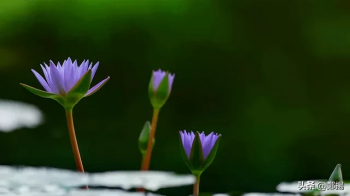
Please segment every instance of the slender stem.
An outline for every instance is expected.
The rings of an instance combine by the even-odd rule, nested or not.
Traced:
[[[151,130],[148,141],[147,150],[142,162],[141,170],[144,171],[150,170],[149,169],[149,168],[151,157],[152,152],[153,148],[153,141],[155,134],[158,118],[159,113],[159,109],[154,109],[153,114],[152,122],[151,126]]]
[[[81,159],[78,145],[75,133],[73,118],[73,113],[72,109],[67,109],[66,112],[67,124],[69,132],[70,138],[71,143],[74,156],[78,172],[84,173],[84,171],[83,164]],[[84,186],[84,189],[89,189],[88,186]]]
[[[194,185],[193,186],[193,196],[198,196],[199,194],[199,189],[200,179],[200,175],[199,175],[197,176],[196,177],[196,181]]]
[[[154,109],[153,114],[152,122],[151,126],[151,130],[148,141],[147,150],[145,155],[144,153],[142,160],[141,171],[145,171],[149,170],[149,168],[151,157],[152,152],[153,148],[153,141],[155,134],[158,118],[159,113],[159,109]],[[140,192],[145,192],[145,189],[143,188],[138,188],[137,191]]]
[[[74,125],[73,120],[73,114],[72,110],[66,110],[66,114],[67,122],[70,138],[71,143],[74,156],[78,172],[84,173],[84,170],[82,162],[80,155],[79,149],[75,133]]]

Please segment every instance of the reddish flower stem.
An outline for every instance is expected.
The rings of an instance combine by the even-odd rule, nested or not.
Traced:
[[[200,176],[196,176],[196,181],[194,185],[193,186],[193,196],[198,196],[199,194],[199,190]]]
[[[66,111],[67,124],[69,132],[70,138],[71,143],[74,156],[78,172],[84,173],[84,171],[83,164],[81,159],[78,145],[75,133],[73,118],[73,111],[68,109]],[[88,189],[88,185],[83,188]]]
[[[148,141],[147,150],[145,155],[143,158],[142,162],[141,171],[145,171],[149,170],[149,166],[150,164],[153,147],[153,141],[155,134],[157,124],[159,113],[159,109],[154,109],[153,114],[152,122],[151,126],[151,130]],[[138,188],[140,189],[136,189],[140,192],[144,192],[146,190],[142,188]]]

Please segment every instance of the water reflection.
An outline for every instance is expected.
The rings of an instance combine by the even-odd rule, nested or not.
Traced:
[[[155,191],[161,188],[170,187],[174,187],[187,185],[191,185],[195,183],[195,178],[191,175],[176,175],[175,173],[167,172],[153,171],[143,172],[127,171],[125,172],[108,172],[104,173],[92,174],[90,179],[89,184],[95,186],[122,187],[120,188],[126,189],[142,187],[146,187],[148,190]]]
[[[120,190],[92,190],[88,191],[84,190],[75,190],[71,192],[70,192],[68,196],[106,196],[160,196],[162,195],[151,194],[153,193],[148,193],[145,195],[145,193],[133,192],[127,192]]]
[[[120,196],[127,195],[145,195],[141,193],[132,193],[119,190],[91,190],[87,192],[84,190],[80,190],[77,188],[87,184],[91,186],[114,187],[126,189],[144,187],[149,190],[157,190],[162,188],[191,185],[196,181],[192,175],[178,175],[174,173],[157,171],[141,172],[132,171],[126,172],[111,172],[88,174],[83,174],[68,170],[49,168],[19,167],[19,168],[7,166],[0,166],[0,195],[12,196],[23,195],[29,196],[33,195],[38,196],[44,195],[49,196],[53,195],[62,196],[70,195],[74,196],[82,195],[86,196],[93,195],[99,195],[103,196],[116,195]]]
[[[63,190],[59,192],[43,192],[39,190],[30,189],[26,189],[26,191],[16,192],[18,191],[12,191],[8,190],[5,194],[5,192],[0,192],[0,196],[161,196],[159,195],[149,193],[145,195],[144,193],[136,193],[128,192],[120,190],[88,190],[90,191],[84,190],[77,190],[65,191]]]
[[[41,112],[36,106],[20,102],[13,101],[7,100],[0,100],[0,131],[3,132],[10,132],[20,128],[33,128],[42,123],[43,119],[43,116]]]
[[[0,166],[0,187],[6,187],[13,188],[24,187],[51,189],[56,186],[61,187],[67,188],[76,187],[82,186],[89,182],[87,176],[80,173],[70,171],[61,169],[41,168],[25,167],[17,168],[6,166]]]

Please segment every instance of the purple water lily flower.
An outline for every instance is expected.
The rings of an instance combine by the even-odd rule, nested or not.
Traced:
[[[175,77],[175,74],[168,73],[159,69],[160,70],[154,71],[153,72],[153,91],[155,92],[157,91],[160,84],[163,80],[167,73],[168,75],[168,94],[170,94],[172,87],[173,82]]]
[[[158,71],[153,71],[152,73],[151,82],[150,80],[148,91],[150,100],[152,105],[154,109],[160,109],[165,103],[170,95],[172,88],[173,82],[176,74],[172,74],[168,72],[163,71],[159,69]]]
[[[45,79],[37,72],[32,69],[32,71],[40,83],[46,91],[40,90],[25,84],[20,83],[24,88],[36,95],[45,98],[53,99],[60,103],[65,109],[67,123],[74,156],[78,171],[84,173],[84,170],[75,134],[73,119],[73,107],[84,97],[89,96],[96,92],[108,81],[109,77],[103,80],[93,87],[90,88],[91,83],[99,65],[98,61],[94,66],[87,60],[82,62],[80,66],[78,66],[77,61],[71,62],[73,61],[69,58],[64,61],[62,65],[58,62],[56,66],[51,60],[50,62],[50,66],[44,63],[45,67],[41,65],[45,78]]]
[[[196,133],[184,131],[180,131],[180,148],[182,156],[186,164],[189,168],[194,176],[196,177],[196,181],[193,187],[193,196],[199,196],[199,187],[200,177],[203,172],[208,168],[215,158],[219,143],[221,135],[213,132],[206,136],[203,131],[202,133],[196,132]]]
[[[66,95],[72,88],[82,77],[86,73],[91,70],[91,83],[99,65],[98,61],[93,67],[91,62],[89,65],[89,60],[83,61],[79,67],[76,59],[74,62],[69,58],[63,62],[62,65],[58,62],[56,66],[51,60],[50,62],[50,66],[44,63],[45,67],[41,65],[45,78],[45,79],[37,72],[33,68],[32,71],[40,83],[46,91],[46,92],[56,94],[65,97]],[[106,78],[93,87],[89,89],[86,93],[84,97],[90,96],[98,90],[108,81],[110,77]]]
[[[204,132],[200,133],[199,134],[199,138],[201,142],[203,155],[204,159],[206,159],[212,150],[217,140],[221,135],[213,132],[206,136]],[[184,131],[180,131],[181,141],[182,139],[182,144],[186,153],[187,157],[190,158],[192,146],[193,142],[195,138],[195,134],[191,131],[192,132],[187,132],[185,129]]]

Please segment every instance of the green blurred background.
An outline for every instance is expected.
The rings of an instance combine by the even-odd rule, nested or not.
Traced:
[[[14,0],[0,2],[0,98],[21,101],[37,105],[45,113],[45,124],[35,129],[24,129],[9,133],[0,133],[0,164],[42,166],[75,169],[63,108],[54,101],[37,97],[21,87],[19,82],[42,88],[30,70],[32,68],[42,73],[39,65],[50,60],[61,62],[68,57],[80,61],[87,59],[101,62],[93,83],[110,76],[110,81],[97,93],[81,101],[74,110],[77,136],[85,169],[89,172],[120,170],[139,170],[141,158],[137,145],[138,137],[145,121],[151,120],[152,111],[147,92],[151,71],[159,68],[176,73],[172,94],[160,114],[151,169],[185,173],[189,172],[182,160],[179,150],[178,131],[183,129],[197,131],[215,131],[223,135],[216,159],[202,176],[201,192],[256,191],[274,191],[278,182],[308,179],[328,178],[337,163],[342,163],[345,180],[349,175],[350,158],[348,154],[350,103],[350,2],[343,0],[296,0],[292,1],[266,0],[74,0],[66,1],[42,0]],[[191,193],[191,186],[176,189],[180,193]]]

